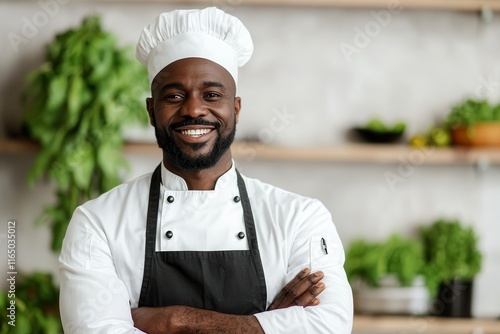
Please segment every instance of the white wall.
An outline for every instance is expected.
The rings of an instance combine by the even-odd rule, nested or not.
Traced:
[[[342,144],[345,140],[345,130],[376,115],[390,121],[400,119],[409,122],[409,133],[422,131],[449,111],[450,106],[466,96],[486,96],[497,103],[500,99],[500,19],[498,15],[489,23],[482,22],[476,14],[445,11],[422,11],[404,10],[385,19],[388,24],[378,30],[371,10],[293,7],[231,7],[228,2],[219,2],[220,7],[242,19],[252,33],[255,45],[254,58],[240,72],[239,94],[243,97],[243,113],[240,119],[238,137],[260,136],[278,114],[288,115],[284,127],[263,138],[280,145]],[[385,171],[397,171],[398,165],[310,163],[239,161],[239,168],[249,176],[257,177],[281,187],[321,199],[330,210],[345,245],[358,236],[379,240],[396,231],[411,236],[419,224],[428,224],[438,217],[458,218],[475,227],[481,236],[480,244],[484,254],[484,268],[476,280],[474,314],[480,316],[500,316],[500,242],[500,167],[492,167],[485,171],[465,166],[418,166],[412,175],[391,189],[384,178]],[[106,28],[117,34],[123,44],[135,44],[141,30],[160,12],[175,8],[171,5],[74,2],[59,6],[54,16],[16,52],[6,36],[12,32],[22,36],[23,18],[33,22],[33,16],[43,10],[37,2],[12,2],[0,2],[0,112],[1,118],[0,135],[18,132],[22,111],[19,101],[25,75],[43,61],[43,46],[58,32],[78,24],[86,14],[100,13]],[[41,181],[33,189],[26,187],[25,176],[35,158],[32,154],[0,155],[0,184],[2,191],[0,206],[0,222],[18,219],[18,266],[21,271],[42,270],[55,272],[57,257],[49,252],[49,234],[46,227],[33,227],[34,220],[44,205],[53,201],[51,185]],[[373,29],[373,38],[348,60],[340,50],[342,43],[355,44],[356,29]],[[146,156],[129,155],[133,168],[131,178],[151,170],[161,158],[150,154]],[[0,258],[2,269],[6,260],[3,250]]]

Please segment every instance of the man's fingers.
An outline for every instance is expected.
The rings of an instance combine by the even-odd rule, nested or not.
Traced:
[[[324,291],[325,287],[324,283],[320,282],[310,287],[308,290],[292,303],[293,305],[307,307],[305,306],[310,306],[319,304],[319,300],[317,297],[320,293]]]
[[[295,302],[305,294],[308,295],[310,294],[309,289],[319,282],[325,275],[321,272],[317,272],[307,276],[290,289],[287,290],[284,298],[282,302],[288,305],[295,305]]]
[[[316,296],[324,290],[324,284],[316,285],[323,279],[324,275],[321,271],[311,274],[309,269],[305,269],[298,274],[284,287],[273,301],[268,310],[272,310],[278,308],[285,308],[294,305],[308,306]]]
[[[312,300],[311,301],[307,306],[315,306],[320,304],[320,299],[316,297],[317,298],[315,298]]]
[[[307,277],[310,272],[310,268],[306,268],[301,271],[286,285],[281,290],[273,301],[271,305],[269,306],[268,310],[276,309],[281,303],[287,294],[296,284],[302,280]]]

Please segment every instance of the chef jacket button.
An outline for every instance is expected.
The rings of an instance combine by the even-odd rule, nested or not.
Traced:
[[[171,239],[173,236],[173,232],[169,230],[169,231],[166,232],[165,235],[168,239]]]
[[[245,237],[245,233],[243,232],[239,232],[237,236],[238,236],[239,239],[243,239]]]
[[[173,196],[169,196],[168,195],[167,200],[169,203],[173,203],[174,201],[174,197]]]
[[[236,196],[233,198],[234,202],[238,203],[236,202],[240,202],[240,200],[241,200],[239,196]]]

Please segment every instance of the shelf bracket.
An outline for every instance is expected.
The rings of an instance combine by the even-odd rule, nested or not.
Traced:
[[[481,8],[479,13],[481,21],[486,24],[488,24],[492,22],[494,13],[493,14],[493,10],[489,6],[483,5]]]

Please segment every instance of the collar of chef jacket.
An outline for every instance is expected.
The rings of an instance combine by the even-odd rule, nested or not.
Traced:
[[[233,161],[231,168],[218,178],[214,190],[189,190],[183,178],[167,170],[162,163],[162,184],[160,197],[163,204],[159,206],[156,244],[155,251],[181,251],[196,250],[200,251],[219,250],[248,250],[248,244],[245,239],[240,239],[236,236],[241,232],[245,232],[241,202],[233,200],[240,197],[235,166]],[[169,239],[164,236],[169,231],[173,232],[173,237]],[[167,199],[172,197],[172,203]]]
[[[161,166],[161,176],[162,186],[167,189],[171,191],[189,191],[188,187],[184,179],[165,168],[165,167],[162,161]],[[220,176],[216,182],[215,190],[221,190],[226,188],[237,184],[237,178],[235,170],[234,160],[230,169],[225,173]]]

